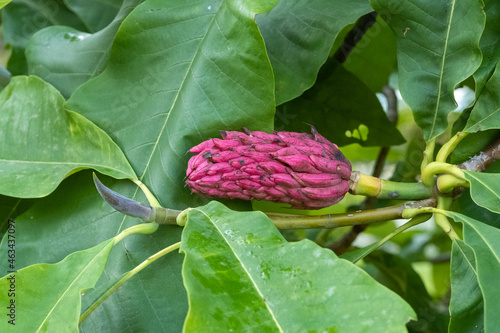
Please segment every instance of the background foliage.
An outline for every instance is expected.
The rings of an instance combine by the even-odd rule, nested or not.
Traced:
[[[339,0],[216,0],[212,1],[150,0],[16,0],[0,1],[2,42],[0,77],[0,205],[0,276],[12,269],[9,219],[15,221],[15,256],[17,313],[16,326],[26,330],[152,332],[199,331],[207,322],[212,330],[324,331],[333,332],[496,332],[500,307],[497,280],[500,270],[500,212],[499,163],[493,164],[485,173],[465,172],[471,187],[453,203],[447,215],[462,238],[452,242],[432,220],[400,235],[355,264],[329,250],[349,229],[278,231],[264,214],[247,210],[291,212],[285,206],[259,202],[225,201],[218,203],[192,194],[183,184],[189,148],[228,129],[307,131],[310,123],[323,135],[339,145],[356,169],[369,174],[382,147],[391,147],[382,177],[411,183],[418,180],[424,149],[435,142],[438,148],[458,131],[470,133],[451,153],[450,163],[463,163],[498,137],[500,122],[499,58],[500,7],[494,0],[433,1]],[[162,225],[154,232],[139,220],[117,212],[101,200],[88,169],[96,170],[106,186],[132,199],[147,203],[146,197],[132,180],[145,184],[163,207],[182,210],[185,227]],[[79,317],[116,282],[150,256],[179,241],[182,247],[152,263],[117,289],[80,324]],[[349,250],[363,247],[391,233],[400,220],[370,226]],[[366,207],[362,197],[349,195],[337,206],[306,214],[339,213]],[[387,86],[400,93],[397,125],[388,114]],[[8,275],[0,280],[2,308],[7,302]],[[379,199],[372,205],[383,208],[400,202]],[[3,317],[0,331],[12,328]]]

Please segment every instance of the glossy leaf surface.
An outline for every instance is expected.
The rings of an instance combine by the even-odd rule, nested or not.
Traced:
[[[397,40],[398,58],[398,73],[399,87],[403,98],[413,111],[416,121],[423,130],[425,139],[429,140],[443,133],[447,126],[447,115],[457,107],[454,97],[455,86],[473,74],[481,62],[481,54],[479,44],[485,18],[481,0],[468,0],[458,1],[454,0],[438,1],[414,0],[409,1],[401,0],[370,0],[371,4],[377,12],[381,13],[392,29]]]
[[[464,171],[466,179],[470,182],[471,192],[471,196],[475,203],[480,206],[488,209],[493,212],[500,214],[500,174],[481,173],[469,171]]]
[[[92,168],[116,178],[136,178],[134,172],[121,151],[105,132],[80,115],[64,109],[64,99],[57,90],[37,77],[14,77],[11,82],[0,94],[0,142],[0,172],[0,194],[24,198],[45,196],[53,191],[65,177],[81,169]]]
[[[185,331],[199,331],[206,327],[221,331],[266,331],[287,332],[328,331],[365,331],[403,332],[407,321],[414,316],[413,310],[396,295],[379,285],[353,264],[337,257],[329,250],[321,248],[307,240],[289,244],[265,215],[259,212],[243,213],[231,211],[218,202],[211,202],[206,206],[190,209],[181,220],[186,224],[183,232],[181,250],[186,256],[183,266],[183,275],[189,299],[190,307],[185,325]],[[362,320],[352,314],[361,310],[363,315]],[[356,286],[354,292],[349,292],[352,286]]]

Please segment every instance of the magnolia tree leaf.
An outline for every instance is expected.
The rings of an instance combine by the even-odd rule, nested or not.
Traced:
[[[0,9],[4,7],[6,5],[12,1],[13,0],[0,0]]]
[[[43,29],[34,35],[30,40],[26,48],[26,55],[29,73],[40,77],[55,86],[65,97],[69,97],[76,88],[91,78],[98,75],[106,66],[113,40],[122,21],[141,0],[126,0],[118,14],[111,24],[99,32],[92,34],[82,32],[68,26],[54,26]]]
[[[89,249],[73,253],[57,264],[38,264],[21,269],[16,273],[8,274],[0,280],[0,287],[4,290],[9,290],[9,286],[14,282],[15,288],[14,304],[17,315],[15,322],[15,328],[25,332],[78,332],[78,324],[81,306],[81,294],[86,290],[93,287],[102,273],[115,239],[111,239]],[[6,333],[13,326],[5,319],[0,322],[0,329]],[[29,317],[22,318],[29,313]]]
[[[500,310],[500,290],[498,287],[498,277],[500,274],[500,230],[469,217],[455,212],[446,213],[457,222],[462,222],[464,226],[464,242],[474,251],[476,262],[477,277],[484,301],[484,332],[495,332],[500,324],[500,318],[498,314]]]
[[[395,69],[397,61],[396,56],[396,40],[390,28],[381,16],[377,16],[375,23],[369,28],[363,36],[356,44],[343,64],[344,68],[351,72],[374,92],[381,92],[383,87],[389,84],[389,76]]]
[[[481,0],[468,0],[458,1],[454,0],[438,1],[414,0],[370,0],[372,6],[388,23],[397,39],[398,73],[399,88],[403,98],[413,111],[417,124],[424,130],[424,139],[429,140],[443,133],[447,127],[447,117],[450,112],[456,109],[456,103],[454,97],[454,90],[456,85],[472,75],[481,63],[481,52],[479,48],[479,42],[484,25],[485,16]]]
[[[16,269],[39,263],[56,263],[73,252],[88,248],[115,236],[122,230],[142,222],[117,212],[100,197],[93,183],[91,171],[87,170],[73,175],[62,182],[60,186],[49,196],[37,200],[33,206],[21,215],[15,218],[16,254]],[[152,264],[121,286],[80,325],[80,332],[115,331],[130,333],[137,332],[148,332],[181,331],[187,309],[187,300],[182,281],[181,270],[183,255],[171,253]],[[82,301],[85,308],[96,299],[97,294],[153,254],[180,240],[182,228],[174,226],[161,226],[155,233],[148,235],[133,235],[129,236],[113,247],[104,271],[95,288],[86,291]],[[105,185],[126,196],[133,196],[138,189],[132,182],[124,180],[116,180],[100,175],[99,177]],[[7,253],[8,247],[7,236],[0,245],[0,253]],[[9,269],[7,260],[0,260],[0,271],[6,273]],[[147,203],[145,196],[136,194],[137,199],[141,202]]]
[[[176,1],[148,0],[135,8],[122,24],[115,39],[108,65],[102,74],[79,87],[68,101],[70,108],[86,116],[106,131],[124,151],[139,177],[158,198],[163,206],[171,208],[185,207],[207,201],[192,195],[184,183],[185,169],[189,158],[188,149],[206,139],[218,136],[218,130],[240,129],[244,126],[250,129],[268,131],[272,129],[274,110],[274,96],[273,73],[265,51],[265,46],[254,20],[252,9],[270,9],[274,2],[260,1],[247,2],[227,1],[208,4],[204,1]]]
[[[30,207],[34,200],[29,200],[12,197],[4,196],[0,195],[0,239],[4,233],[7,228],[7,224],[10,219],[14,219],[20,214]]]
[[[500,215],[478,205],[473,201],[470,195],[470,190],[466,190],[461,195],[455,202],[458,207],[456,207],[456,211],[468,216],[474,216],[477,220],[495,227],[500,228]]]
[[[288,243],[265,215],[260,212],[235,212],[214,201],[203,207],[189,209],[179,219],[181,224],[186,223],[183,233],[181,249],[186,255],[183,267],[184,282],[188,293],[190,307],[184,328],[187,332],[198,332],[208,329],[215,331],[258,331],[295,332],[328,331],[349,332],[360,331],[383,332],[405,332],[405,322],[416,316],[410,306],[393,293],[378,284],[354,264],[339,258],[331,251],[320,247],[308,240],[292,243]]]
[[[486,16],[486,21],[483,33],[482,33],[480,41],[480,46],[483,57],[480,67],[477,70],[473,75],[476,83],[476,98],[480,95],[484,86],[495,68],[497,63],[500,59],[500,2],[493,0],[484,0],[484,9]]]
[[[492,129],[500,129],[500,71],[497,66],[481,93],[472,110],[466,125],[464,131],[470,133]]]
[[[62,3],[55,1],[19,0],[14,0],[2,10],[2,33],[5,44],[10,45],[13,49],[13,56],[9,60],[7,68],[13,75],[26,74],[26,62],[24,54],[24,50],[31,36],[43,28],[53,25],[62,25],[72,27],[79,30],[84,31],[85,27],[75,14],[66,8]]]
[[[340,146],[352,143],[358,143],[363,146],[388,146],[404,143],[404,139],[396,128],[388,119],[374,92],[351,73],[339,65],[332,73],[330,77],[321,84],[315,86],[296,99],[280,106],[276,111],[275,126],[277,130],[284,130],[302,132],[309,126],[305,124],[311,124],[323,135],[331,141]]]
[[[466,333],[475,332],[484,332],[483,319],[483,297],[479,286],[474,251],[466,244],[462,240],[458,240],[453,243],[451,262],[451,288],[450,311],[451,316],[449,327],[449,332],[462,332]]]
[[[288,0],[281,0],[275,8],[268,13],[256,16],[256,20],[266,43],[266,48],[274,70],[276,86],[276,104],[279,105],[300,95],[314,84],[320,67],[326,61],[336,37],[345,26],[355,22],[359,17],[372,11],[368,1],[364,0],[345,1],[339,0],[330,1],[326,0],[302,0],[298,1]]]
[[[106,133],[79,114],[64,109],[64,99],[57,90],[37,77],[14,77],[11,82],[0,94],[0,140],[2,144],[0,148],[0,194],[23,198],[44,196],[52,192],[65,177],[81,169],[92,168],[116,178],[136,178],[134,172],[121,151]]]
[[[493,212],[500,214],[500,174],[483,173],[463,170],[466,178],[470,183],[470,189],[471,196],[475,203],[480,206],[488,209]]]
[[[86,27],[89,32],[96,32],[103,29],[113,21],[125,1],[123,0],[63,0],[65,5],[79,17]]]

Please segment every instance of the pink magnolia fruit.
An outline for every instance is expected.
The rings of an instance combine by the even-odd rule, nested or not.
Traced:
[[[186,174],[187,178],[186,184],[190,187],[192,192],[207,197],[235,198],[247,200],[263,200],[291,204],[291,208],[302,209],[318,209],[330,206],[340,201],[349,190],[349,181],[352,168],[350,163],[340,151],[337,146],[329,141],[312,128],[312,134],[288,132],[276,132],[272,134],[244,129],[244,133],[235,131],[221,131],[222,139],[212,139],[205,141],[194,147],[189,152],[198,153],[189,160]]]

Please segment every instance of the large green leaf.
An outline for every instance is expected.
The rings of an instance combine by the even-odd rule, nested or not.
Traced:
[[[382,251],[376,251],[365,257],[361,267],[372,277],[381,284],[393,291],[400,296],[415,310],[418,320],[409,322],[408,327],[410,332],[430,332],[435,333],[446,332],[448,321],[447,313],[437,306],[427,290],[419,274],[415,271],[410,262],[398,256]]]
[[[105,132],[80,115],[64,109],[64,99],[57,90],[37,77],[14,77],[11,82],[0,94],[0,107],[2,111],[0,115],[0,167],[1,173],[0,194],[17,197],[42,197],[52,192],[65,177],[81,169],[92,168],[116,178],[137,178],[121,151]]]
[[[415,315],[412,309],[396,295],[379,285],[365,273],[353,264],[337,257],[332,251],[321,248],[308,240],[292,243],[288,243],[265,215],[259,212],[233,212],[217,202],[212,202],[205,206],[188,210],[180,220],[186,224],[183,232],[181,250],[186,253],[183,269],[184,282],[188,293],[190,307],[184,329],[190,332],[199,332],[208,329],[214,331],[244,331],[309,332],[313,331],[338,332],[404,332],[406,322]]]
[[[497,66],[494,71],[493,74],[484,87],[480,95],[471,112],[470,116],[464,129],[465,132],[474,132],[500,128],[500,71]]]
[[[398,56],[398,71],[399,87],[403,98],[413,111],[417,123],[424,131],[424,139],[429,140],[443,133],[447,127],[447,115],[456,108],[454,96],[454,87],[474,73],[481,63],[481,53],[479,47],[479,42],[484,25],[485,16],[481,0],[454,0],[438,1],[416,0],[371,0],[372,7],[382,15],[392,29],[397,40]]]
[[[483,321],[483,299],[481,291],[478,284],[478,279],[476,267],[476,260],[472,248],[459,239],[453,243],[453,247],[451,261],[451,288],[450,311],[451,316],[449,327],[449,332],[462,332],[466,333],[479,332],[484,332]]]
[[[9,71],[15,75],[23,74],[27,74],[24,70],[26,67],[26,61],[24,55],[24,50],[31,36],[43,28],[53,25],[65,25],[79,30],[84,31],[85,27],[75,14],[66,8],[62,3],[55,1],[21,0],[14,0],[2,10],[2,33],[4,38],[4,42],[12,47],[14,56],[9,59],[8,67]]]
[[[229,1],[208,4],[203,1],[186,2],[179,0],[175,1],[149,0],[140,5],[125,19],[116,36],[108,65],[102,74],[79,87],[68,102],[71,109],[81,113],[106,130],[124,151],[139,177],[157,196],[162,205],[171,208],[178,208],[206,201],[190,194],[183,181],[186,165],[189,158],[188,149],[204,140],[218,135],[217,130],[241,129],[244,125],[253,130],[271,130],[274,111],[274,90],[272,69],[265,53],[265,46],[254,20],[254,7],[261,10],[270,9],[275,2],[259,1]]]
[[[14,219],[20,214],[30,207],[34,200],[29,200],[11,197],[5,196],[0,195],[0,238],[2,237],[7,227],[8,219]]]
[[[347,25],[353,23],[361,16],[373,10],[367,0],[344,1],[340,0],[299,0],[282,0],[271,12],[256,16],[257,23],[265,40],[268,54],[272,64],[275,75],[276,89],[276,104],[279,105],[300,95],[314,84],[320,67],[326,61],[336,37],[341,30]]]
[[[20,270],[16,273],[8,274],[0,280],[0,288],[7,291],[13,282],[15,286],[15,293],[10,300],[14,300],[15,312],[15,327],[5,320],[0,321],[0,329],[5,333],[12,327],[25,332],[78,332],[78,323],[80,315],[82,292],[94,286],[102,273],[115,239],[111,239],[89,249],[73,253],[57,264],[37,264]]]
[[[446,213],[455,220],[464,224],[464,242],[473,249],[475,256],[478,281],[482,292],[484,303],[484,332],[496,332],[500,324],[500,317],[497,315],[500,311],[500,290],[498,287],[498,276],[500,276],[500,230],[469,217],[455,212]]]
[[[488,209],[493,212],[500,214],[500,174],[483,173],[464,170],[466,179],[470,182],[471,196],[475,203],[480,206]]]
[[[316,85],[298,98],[282,105],[276,111],[275,125],[277,130],[284,130],[302,132],[309,126],[305,124],[312,124],[324,136],[338,145],[344,145],[352,143],[358,143],[364,146],[389,146],[403,143],[404,139],[396,128],[388,119],[374,92],[350,72],[338,65],[329,78],[320,84]]]
[[[343,66],[358,78],[374,92],[381,92],[383,87],[389,84],[389,76],[395,69],[397,61],[396,56],[396,40],[390,28],[380,15],[376,19],[375,23],[370,27],[352,50],[343,64]]]
[[[78,16],[85,25],[89,32],[96,32],[103,29],[113,21],[125,0],[63,0],[66,6]]]
[[[26,48],[26,55],[29,73],[40,77],[55,86],[65,97],[69,97],[74,90],[89,79],[98,75],[103,70],[107,63],[113,40],[122,21],[141,0],[128,0],[123,3],[122,8],[112,23],[102,30],[93,34],[82,32],[68,26],[54,26],[43,29],[34,35],[30,40]]]
[[[480,46],[483,57],[481,65],[474,74],[474,78],[476,82],[476,96],[480,95],[484,86],[495,68],[497,63],[500,59],[500,2],[493,0],[484,0],[484,9],[486,16],[486,23],[480,41]]]
[[[0,9],[4,7],[6,5],[12,1],[13,0],[0,0]]]
[[[68,178],[50,195],[37,201],[30,209],[16,218],[16,268],[20,269],[29,265],[40,263],[56,263],[72,252],[87,248],[113,237],[123,230],[141,222],[117,212],[102,199],[95,188],[90,171],[82,171]],[[87,318],[80,326],[81,332],[116,331],[128,333],[139,332],[181,332],[187,309],[187,300],[181,277],[181,268],[183,255],[173,253],[160,259],[129,280],[116,291]],[[133,235],[126,238],[115,246],[111,252],[104,273],[94,289],[87,290],[82,299],[86,307],[103,288],[119,278],[125,272],[129,271],[151,255],[180,240],[182,228],[173,226],[161,226],[155,233],[148,235]],[[103,176],[99,176],[105,185],[126,196],[136,196],[139,201],[147,202],[144,196],[134,193],[139,189],[129,181],[116,180]],[[0,271],[5,273],[8,269],[6,259],[0,262]],[[4,236],[0,252],[6,253],[8,243]]]

